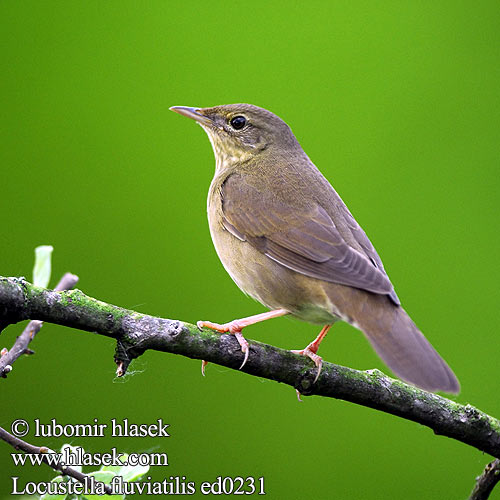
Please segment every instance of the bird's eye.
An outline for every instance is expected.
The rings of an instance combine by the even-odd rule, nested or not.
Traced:
[[[230,125],[236,130],[240,130],[246,125],[247,121],[245,117],[243,116],[234,116],[230,121]]]

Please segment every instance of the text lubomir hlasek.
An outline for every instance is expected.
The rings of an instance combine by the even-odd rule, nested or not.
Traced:
[[[132,423],[126,418],[120,420],[112,418],[108,423],[100,423],[98,419],[94,418],[94,424],[59,424],[54,418],[48,423],[43,423],[38,419],[34,419],[35,427],[35,437],[105,437],[111,430],[111,437],[169,437],[167,430],[170,424],[165,424],[162,418],[157,419],[156,423],[152,424],[140,424]]]

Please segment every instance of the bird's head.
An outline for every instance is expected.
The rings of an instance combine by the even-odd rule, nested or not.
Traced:
[[[205,108],[174,106],[169,109],[173,111],[193,119],[199,123],[207,133],[211,141],[216,159],[217,168],[229,166],[235,163],[242,163],[259,155],[271,152],[275,154],[280,151],[290,151],[300,147],[289,126],[277,116],[269,111],[250,104],[231,104]]]

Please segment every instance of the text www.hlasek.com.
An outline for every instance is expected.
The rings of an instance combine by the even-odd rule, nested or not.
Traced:
[[[109,453],[90,453],[86,452],[80,447],[71,449],[68,446],[59,453],[49,451],[48,453],[40,454],[11,453],[14,464],[23,466],[28,464],[35,466],[42,465],[44,462],[53,467],[62,466],[72,467],[81,466],[121,466],[125,465],[132,466],[168,466],[168,453],[131,453],[127,455],[117,452],[116,448],[112,448]]]

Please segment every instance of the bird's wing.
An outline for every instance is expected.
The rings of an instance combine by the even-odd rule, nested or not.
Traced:
[[[345,223],[349,229],[355,240],[360,246],[365,254],[372,262],[375,266],[383,270],[384,270],[383,264],[378,254],[364,231],[357,222],[352,215],[345,204],[342,203],[342,215]]]
[[[266,195],[244,181],[244,176],[234,175],[228,177],[221,188],[224,227],[240,240],[246,241],[271,259],[290,269],[308,276],[339,284],[351,286],[380,294],[394,294],[392,285],[385,272],[367,257],[350,246],[345,242],[332,219],[322,207],[316,204],[307,209],[298,210],[284,203],[270,193]]]

